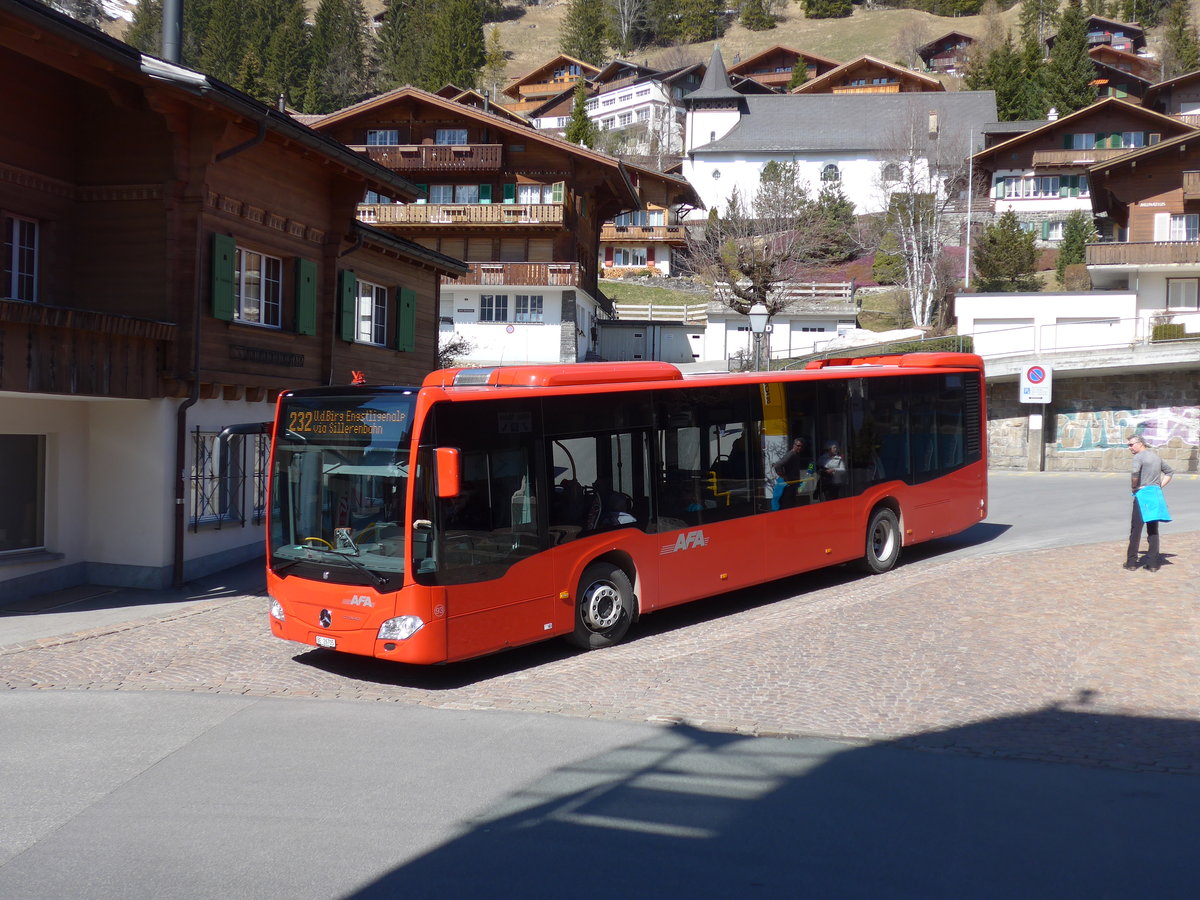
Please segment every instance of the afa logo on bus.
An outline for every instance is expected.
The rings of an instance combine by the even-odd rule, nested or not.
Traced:
[[[674,544],[664,544],[659,555],[663,555],[706,546],[710,541],[704,534],[702,530],[695,530],[681,534]]]

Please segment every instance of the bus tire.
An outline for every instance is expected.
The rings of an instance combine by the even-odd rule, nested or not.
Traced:
[[[580,580],[576,597],[575,630],[566,640],[583,649],[596,649],[614,645],[624,637],[631,623],[634,611],[633,588],[628,576],[620,567],[607,562],[594,562],[586,568]]]
[[[893,568],[899,558],[901,546],[901,539],[898,518],[890,508],[880,507],[873,512],[867,529],[865,552],[862,562],[863,568],[870,573],[879,574],[886,572]]]

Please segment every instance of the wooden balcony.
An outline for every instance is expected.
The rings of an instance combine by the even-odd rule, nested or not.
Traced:
[[[1200,171],[1183,171],[1182,178],[1183,199],[1186,201],[1200,199]]]
[[[351,147],[351,149],[396,172],[496,172],[502,169],[502,144],[475,144],[470,145],[360,145]]]
[[[668,242],[681,244],[685,242],[684,226],[678,225],[619,226],[607,223],[602,226],[600,241],[605,242]]]
[[[558,94],[582,80],[582,76],[572,76],[547,81],[523,84],[517,88],[522,101],[531,100],[542,100]]]
[[[899,82],[892,82],[885,84],[880,84],[845,86],[837,86],[833,88],[832,93],[837,94],[880,94],[901,93],[901,86]]]
[[[162,396],[162,373],[167,348],[176,336],[175,324],[85,310],[0,299],[0,391],[145,399]]]
[[[1108,148],[1035,151],[1033,155],[1033,164],[1034,168],[1043,167],[1070,167],[1074,166],[1083,167],[1118,157],[1140,148]]]
[[[1119,242],[1088,244],[1086,250],[1086,264],[1090,266],[1112,265],[1117,266],[1156,265],[1200,265],[1200,242],[1178,241],[1168,242]]]
[[[442,276],[442,285],[518,285],[580,287],[581,271],[578,263],[492,262],[471,262],[467,273],[457,278]]]
[[[366,223],[382,226],[394,225],[425,226],[440,228],[467,226],[500,226],[547,227],[560,228],[564,221],[563,204],[359,204],[357,218]]]
[[[775,87],[786,87],[790,82],[793,74],[791,71],[783,72],[775,72],[771,72],[753,73],[747,76],[757,82],[766,86]]]

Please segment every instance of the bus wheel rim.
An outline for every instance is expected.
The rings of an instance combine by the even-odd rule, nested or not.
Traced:
[[[620,621],[623,609],[620,593],[614,585],[603,583],[592,584],[585,594],[582,615],[585,623],[590,630],[601,632],[610,629]]]
[[[894,533],[886,521],[881,521],[876,524],[872,538],[873,551],[876,559],[884,560],[889,557],[893,549]]]

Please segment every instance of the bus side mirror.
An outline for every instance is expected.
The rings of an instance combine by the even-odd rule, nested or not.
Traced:
[[[458,496],[461,492],[459,452],[458,448],[450,448],[440,447],[435,450],[436,458],[436,469],[437,497],[442,498],[450,498]]]

